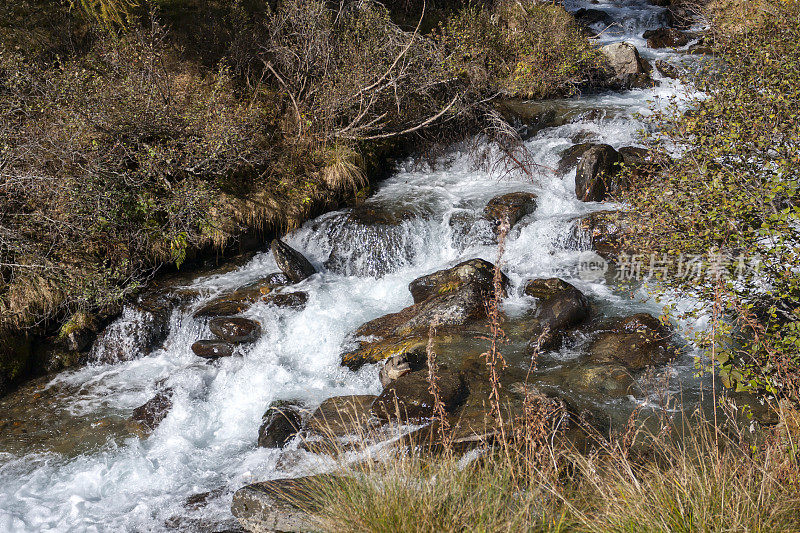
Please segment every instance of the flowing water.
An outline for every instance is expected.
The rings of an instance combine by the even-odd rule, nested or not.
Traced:
[[[456,147],[432,170],[402,164],[392,177],[382,182],[366,204],[395,218],[397,224],[382,232],[347,221],[348,210],[329,213],[311,221],[284,239],[323,271],[297,286],[310,295],[303,310],[282,309],[259,303],[242,314],[262,323],[264,334],[257,342],[238,348],[237,355],[210,365],[189,350],[193,341],[210,337],[206,323],[191,316],[203,301],[279,271],[270,253],[262,253],[234,271],[198,278],[182,289],[195,299],[171,311],[165,343],[145,356],[112,364],[92,365],[32,383],[0,402],[4,422],[0,426],[0,531],[157,531],[168,529],[218,530],[233,524],[229,509],[232,491],[250,482],[292,475],[330,466],[328,459],[295,449],[283,450],[256,448],[257,430],[266,407],[275,399],[301,399],[313,406],[332,395],[379,393],[378,368],[369,365],[354,373],[339,365],[350,334],[362,323],[413,303],[407,285],[413,279],[470,258],[497,259],[489,225],[476,222],[488,200],[505,192],[528,191],[538,194],[538,209],[515,225],[509,236],[504,261],[513,286],[506,307],[511,314],[531,307],[532,299],[520,296],[520,285],[529,278],[561,276],[589,295],[598,313],[613,316],[643,311],[658,314],[661,309],[640,290],[631,295],[629,287],[582,279],[575,270],[584,247],[574,238],[575,218],[610,205],[579,202],[574,195],[574,168],[562,175],[557,172],[560,152],[578,142],[605,142],[617,148],[635,145],[650,107],[685,98],[685,86],[655,74],[659,87],[548,102],[560,119],[557,126],[543,128],[525,142],[540,169],[533,178],[516,172],[498,179],[497,172],[476,170],[471,158]],[[640,33],[663,25],[663,9],[642,1],[627,0],[595,3],[565,2],[571,11],[583,6],[605,10],[621,24],[601,36],[602,43],[623,40],[636,44],[645,57],[677,60],[675,52],[647,50]],[[134,408],[145,403],[164,385],[174,389],[172,410],[151,436],[141,439],[126,421]],[[670,368],[673,387],[694,399],[701,384],[693,376],[690,354]],[[147,320],[130,308],[114,326],[117,340],[134,339]],[[648,397],[595,400],[603,409],[623,417]],[[567,365],[578,356],[575,348],[549,355],[552,370]],[[203,505],[186,506],[186,497],[212,490]]]

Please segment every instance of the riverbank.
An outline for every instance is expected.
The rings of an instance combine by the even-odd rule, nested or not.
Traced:
[[[503,3],[491,9],[444,2],[417,13],[409,6],[388,10],[370,2],[332,8],[323,3],[282,2],[275,6],[256,2],[240,9],[221,2],[119,4],[129,13],[98,22],[67,5],[33,1],[6,6],[0,14],[3,37],[3,138],[5,143],[3,280],[0,289],[0,330],[5,344],[0,365],[0,390],[45,370],[57,370],[80,360],[96,334],[163,269],[190,268],[207,258],[256,247],[325,211],[366,197],[369,185],[392,166],[394,158],[431,153],[481,130],[502,140],[512,150],[516,134],[488,104],[499,95],[547,97],[571,94],[607,83],[603,59],[588,43],[575,20],[560,7]],[[55,349],[63,354],[55,361],[47,354]],[[303,51],[293,59],[287,50]],[[197,39],[197,27],[208,39]]]
[[[86,357],[92,364],[27,384],[0,401],[0,516],[10,530],[114,528],[118,530],[224,530],[264,519],[252,497],[265,493],[263,482],[329,472],[392,452],[395,429],[440,451],[448,442],[471,459],[491,448],[521,459],[557,451],[536,440],[565,432],[566,443],[591,454],[593,436],[623,444],[628,426],[644,425],[659,434],[659,422],[673,413],[666,399],[683,398],[683,405],[714,415],[721,386],[710,373],[697,374],[696,363],[709,360],[693,345],[687,323],[662,317],[662,306],[624,264],[604,261],[619,253],[618,228],[608,219],[619,207],[612,196],[629,185],[618,163],[653,168],[638,132],[652,126],[645,117],[673,101],[688,106],[692,89],[668,73],[697,66],[700,36],[689,30],[669,31],[672,11],[641,1],[614,1],[603,5],[572,3],[566,7],[590,22],[605,12],[615,23],[594,41],[600,51],[614,51],[616,90],[535,102],[507,101],[501,111],[513,128],[498,128],[504,136],[445,137],[457,141],[427,159],[404,159],[361,203],[317,216],[233,268],[173,279],[158,290],[127,302],[122,315],[103,330]],[[489,456],[472,470],[453,469],[454,456],[439,465],[453,474],[454,492],[434,484],[443,495],[458,493],[458,471],[491,483],[491,471],[513,473]],[[508,504],[495,525],[529,515],[533,508]],[[513,489],[490,502],[519,501],[524,484],[498,484]],[[715,465],[749,468],[742,451]],[[563,474],[580,471],[577,453],[565,461]],[[290,97],[285,98],[288,127],[298,126]],[[608,480],[619,465],[609,454],[587,470],[609,460]],[[756,468],[743,482],[749,487],[761,482]],[[375,493],[344,487],[377,504]],[[359,513],[381,513],[386,507],[364,505]],[[496,443],[531,444],[530,453]],[[787,500],[781,499],[772,509],[780,519]],[[460,493],[481,499],[469,482]],[[375,468],[401,474],[390,461]],[[623,82],[639,82],[640,88],[620,90]],[[676,295],[676,304],[691,305],[695,301]],[[676,49],[665,38],[688,40]],[[758,412],[755,423],[776,423]],[[631,477],[642,486],[648,470]],[[509,426],[492,424],[499,412]],[[474,499],[463,508],[481,511]],[[340,517],[350,513],[339,499]]]

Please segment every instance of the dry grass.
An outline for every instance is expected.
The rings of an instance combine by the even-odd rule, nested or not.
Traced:
[[[534,448],[523,445],[520,438],[485,450],[484,455],[470,462],[449,453],[433,457],[422,449],[400,447],[390,460],[362,462],[343,477],[321,479],[312,496],[322,510],[315,515],[322,531],[387,532],[514,531],[649,532],[798,531],[800,520],[796,462],[785,438],[772,438],[775,432],[764,432],[754,445],[736,439],[744,437],[744,428],[724,432],[694,412],[689,423],[658,435],[638,433],[636,448],[625,445],[623,438],[598,443],[597,450],[584,456],[559,439],[542,438],[542,430],[553,431],[550,422],[519,426],[512,433],[538,443]],[[551,418],[554,412],[546,410],[539,413]]]

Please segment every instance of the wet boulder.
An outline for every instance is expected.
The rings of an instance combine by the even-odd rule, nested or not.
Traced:
[[[670,328],[662,324],[657,318],[645,313],[641,313],[621,319],[613,319],[600,326],[599,331],[590,344],[588,350],[592,361],[598,363],[608,363],[613,362],[622,364],[631,371],[638,371],[650,366],[662,365],[677,356],[678,351],[675,345],[671,342],[672,334]]]
[[[578,21],[586,25],[601,24],[608,27],[616,21],[607,12],[599,9],[589,8],[582,8],[573,13],[573,15]]]
[[[537,315],[541,322],[553,330],[561,330],[576,327],[586,320],[590,312],[590,306],[587,298],[582,292],[572,285],[558,278],[530,280],[524,288],[524,294],[538,299],[537,306]]]
[[[515,192],[493,198],[489,201],[484,210],[484,214],[488,220],[493,223],[495,232],[499,231],[500,226],[503,222],[507,223],[509,228],[525,216],[533,213],[536,208],[536,201],[537,197],[535,194],[526,192]]]
[[[320,502],[313,500],[314,489],[332,481],[332,475],[321,475],[297,478],[272,480],[248,485],[234,492],[231,511],[244,529],[252,533],[284,532],[308,532],[318,530],[318,525],[311,513],[320,508]]]
[[[580,240],[588,239],[592,249],[605,259],[611,259],[619,255],[624,250],[624,237],[627,230],[625,224],[620,218],[620,214],[612,211],[597,211],[579,220],[576,227]]]
[[[654,49],[663,48],[676,48],[684,46],[689,43],[689,37],[678,29],[667,27],[663,27],[658,29],[645,31],[642,37],[647,40],[647,46]]]
[[[577,166],[584,153],[595,145],[592,143],[586,142],[573,145],[564,150],[560,154],[560,158],[557,170],[558,170],[559,174],[567,174],[569,170]]]
[[[234,346],[227,342],[215,340],[200,340],[192,344],[191,349],[198,356],[207,359],[215,359],[232,356],[234,351]]]
[[[290,308],[299,309],[304,307],[308,300],[308,293],[301,291],[281,292],[275,292],[263,298],[262,300],[267,303],[282,308]]]
[[[623,42],[618,42],[607,45],[600,48],[608,63],[612,72],[610,83],[614,86],[622,88],[643,88],[652,86],[652,81],[648,73],[649,69],[646,63],[641,57],[636,47],[629,43]]]
[[[291,282],[297,283],[311,276],[317,272],[313,265],[299,252],[278,239],[274,239],[271,244],[272,253],[278,266]]]
[[[342,355],[342,364],[352,370],[357,370],[365,364],[375,363],[395,357],[400,357],[407,360],[411,359],[424,358],[428,338],[420,334],[403,337],[392,337],[371,339],[358,342],[358,347]]]
[[[590,37],[595,33],[603,32],[616,23],[615,19],[605,11],[593,8],[580,8],[572,14],[576,20],[582,27],[586,29],[585,33]]]
[[[400,354],[387,358],[379,374],[379,378],[382,385],[384,387],[388,386],[391,382],[412,371],[406,354]]]
[[[363,436],[366,431],[374,426],[371,407],[377,397],[373,395],[346,395],[326,399],[311,415],[303,428],[304,447],[309,448],[319,447],[326,448],[334,441],[341,442],[349,438]]]
[[[558,278],[530,280],[524,288],[524,294],[537,298],[536,307],[533,316],[522,321],[526,326],[526,332],[529,339],[528,350],[535,353],[557,349],[562,342],[565,332],[583,323],[590,314],[590,306],[588,300],[583,293],[572,285]]]
[[[482,259],[477,258],[462,262],[450,268],[441,270],[414,280],[409,284],[409,289],[416,305],[439,295],[448,293],[466,286],[470,286],[487,293],[493,293],[494,265]],[[507,286],[508,278],[502,273],[502,286]]]
[[[384,420],[390,420],[398,417],[402,420],[417,420],[431,418],[434,414],[435,401],[430,389],[431,385],[429,373],[426,369],[406,374],[389,384],[375,400],[372,409],[376,416]],[[441,367],[436,374],[436,382],[439,398],[446,412],[450,413],[463,403],[470,391],[462,373]]]
[[[580,159],[576,173],[575,182],[575,191],[578,198],[584,201],[602,201],[608,193],[617,189],[616,184],[612,181],[621,168],[619,164],[623,162],[622,156],[612,147],[606,144],[596,144],[584,152]]]
[[[490,263],[477,258],[414,280],[409,286],[416,303],[396,313],[392,313],[365,323],[353,334],[359,344],[356,349],[343,355],[342,363],[352,369],[356,369],[366,363],[374,363],[397,355],[416,356],[424,352],[430,327],[434,326],[439,331],[451,331],[461,329],[486,319],[486,301],[492,297],[494,266]],[[505,287],[507,280],[503,275],[501,285]]]
[[[232,316],[243,312],[250,308],[254,303],[268,299],[279,289],[290,283],[285,275],[276,273],[227,293],[221,295],[207,302],[194,314],[194,318],[224,316]]]
[[[681,74],[678,67],[666,61],[662,60],[656,60],[655,65],[656,69],[666,78],[676,79],[680,78]]]
[[[209,327],[212,333],[219,338],[230,343],[237,344],[251,342],[257,339],[261,332],[261,327],[258,322],[246,318],[236,317],[221,317],[212,319],[209,323]]]
[[[158,426],[166,417],[172,407],[172,397],[173,393],[172,389],[168,388],[158,392],[153,398],[141,406],[136,408],[131,415],[131,420],[139,424],[146,431],[154,431]]]
[[[88,355],[88,361],[92,363],[110,364],[137,359],[148,355],[154,350],[163,344],[168,334],[171,309],[166,307],[162,308],[153,308],[135,303],[126,306],[121,316],[105,328],[96,339]]]
[[[265,448],[283,448],[294,436],[298,434],[301,428],[303,416],[305,411],[301,405],[296,402],[278,401],[272,403],[262,417],[262,423],[259,429],[258,438],[258,446]]]

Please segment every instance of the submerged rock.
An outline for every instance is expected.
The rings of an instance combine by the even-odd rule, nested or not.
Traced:
[[[173,390],[168,388],[158,392],[152,399],[134,410],[131,416],[131,420],[138,423],[147,431],[155,430],[158,426],[167,416],[172,406],[172,400]]]
[[[297,283],[311,276],[317,272],[313,265],[299,252],[278,239],[272,241],[271,248],[273,255],[278,266],[281,270],[293,283]]]
[[[637,371],[649,366],[661,365],[676,357],[679,349],[671,342],[672,332],[656,318],[646,313],[640,313],[626,318],[609,320],[601,326],[601,330],[590,343],[588,350],[591,360],[598,363],[619,362],[629,370]]]
[[[223,357],[229,357],[233,355],[234,347],[232,344],[223,341],[213,340],[200,340],[192,344],[191,348],[195,355],[208,359],[217,359]]]
[[[262,417],[262,423],[259,429],[258,438],[258,446],[266,448],[282,448],[300,431],[303,415],[305,411],[301,405],[296,402],[279,401],[272,403]]]
[[[406,374],[389,384],[374,402],[372,409],[376,416],[384,420],[391,420],[399,417],[402,420],[415,420],[431,418],[434,414],[434,397],[430,391],[429,373],[426,369]],[[464,376],[459,372],[449,370],[445,368],[440,368],[436,376],[436,384],[439,391],[439,397],[444,407],[446,412],[450,413],[463,403],[469,392]]]
[[[571,370],[566,376],[566,382],[570,389],[584,390],[601,398],[618,398],[633,394],[640,393],[630,372],[623,366],[619,364],[586,364]]]
[[[610,81],[614,85],[624,88],[643,88],[652,86],[653,82],[649,77],[647,65],[642,59],[636,47],[631,44],[624,42],[618,42],[601,47],[600,50],[606,57],[613,72],[613,76]]]
[[[457,249],[462,251],[471,246],[489,246],[497,243],[497,236],[495,233],[495,226],[486,218],[477,216],[474,212],[465,210],[452,213],[448,220],[448,224],[451,229],[453,246]]]
[[[575,191],[578,198],[584,201],[600,201],[604,200],[608,192],[616,190],[617,186],[611,181],[621,168],[619,165],[623,160],[622,156],[612,147],[606,144],[596,144],[584,152],[580,159],[576,173],[575,182]]]
[[[210,320],[209,327],[214,335],[225,341],[236,344],[250,342],[258,338],[261,332],[261,327],[259,323],[253,320],[239,317],[221,317]]]
[[[323,475],[288,479],[279,479],[247,485],[234,493],[231,509],[232,513],[246,530],[253,533],[294,532],[310,532],[319,529],[311,513],[320,508],[318,503],[312,498],[313,488],[329,482],[333,479],[330,475]]]
[[[500,225],[504,220],[511,227],[522,218],[527,215],[531,214],[535,211],[537,195],[526,192],[515,192],[496,197],[489,201],[484,210],[485,215],[494,225],[495,233],[499,230]]]
[[[642,37],[647,40],[647,46],[650,48],[675,48],[685,46],[689,41],[689,37],[679,30],[674,28],[663,27],[658,29],[645,31]]]
[[[368,203],[354,208],[349,213],[337,215],[330,220],[326,233],[331,249],[329,256],[323,265],[331,271],[345,275],[381,277],[410,263],[420,253],[424,238],[420,233],[422,228],[413,222],[421,216],[403,206]]]

